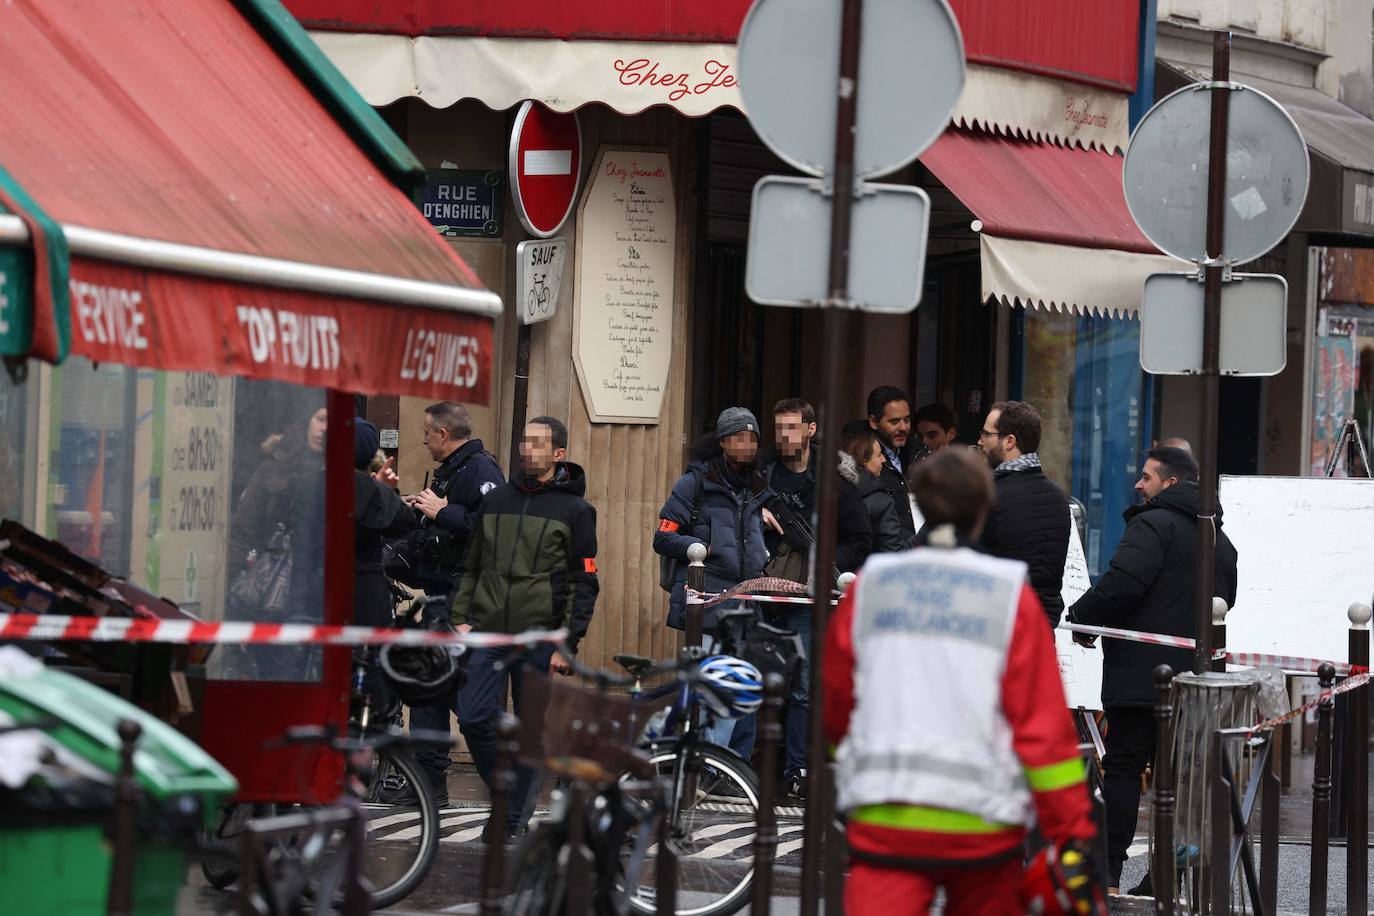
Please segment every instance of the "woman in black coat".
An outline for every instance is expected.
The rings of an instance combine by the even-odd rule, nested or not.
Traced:
[[[361,418],[355,418],[355,573],[354,624],[363,626],[384,627],[393,625],[393,606],[389,583],[383,568],[383,542],[404,535],[416,527],[415,512],[404,504],[395,489],[386,482],[395,479],[387,464],[375,474],[368,470],[379,446],[379,435],[375,425]]]
[[[904,534],[891,496],[877,476],[877,469],[881,468],[883,458],[876,436],[864,420],[845,424],[841,435],[840,474],[855,484],[866,511],[873,538],[873,553],[905,550],[911,546]]]

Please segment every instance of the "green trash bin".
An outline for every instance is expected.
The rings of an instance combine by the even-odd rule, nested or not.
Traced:
[[[142,728],[133,764],[141,791],[134,875],[134,911],[141,915],[174,914],[191,840],[198,830],[213,825],[220,804],[238,789],[233,777],[194,743],[166,724],[112,694],[71,675],[46,668],[13,647],[0,647],[0,727],[55,720],[48,728],[21,734],[41,737],[51,753],[19,789],[0,783],[0,895],[5,911],[30,916],[103,916],[106,910],[113,850],[109,831],[121,751],[117,725],[123,719],[135,720]],[[0,756],[17,746],[0,742]]]

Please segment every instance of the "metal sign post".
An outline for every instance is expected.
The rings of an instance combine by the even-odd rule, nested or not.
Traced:
[[[1217,466],[1220,378],[1219,370],[1221,295],[1224,272],[1223,252],[1228,128],[1230,100],[1229,81],[1230,31],[1214,32],[1209,163],[1207,194],[1206,259],[1204,263],[1204,313],[1201,385],[1201,412],[1202,426],[1199,456],[1199,501],[1194,601],[1196,618],[1195,647],[1193,671],[1199,673],[1209,671],[1212,651],[1212,602],[1215,586],[1217,487]]]

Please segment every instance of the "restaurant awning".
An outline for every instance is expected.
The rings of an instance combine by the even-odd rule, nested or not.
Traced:
[[[736,39],[751,0],[603,0],[594,4],[570,4],[560,0],[525,0],[519,3],[444,4],[409,0],[285,0],[321,48],[371,105],[381,106],[412,97],[440,109],[471,98],[501,111],[530,98],[561,112],[600,102],[627,116],[661,104],[689,116],[702,116],[724,106],[745,110],[736,80]],[[1090,0],[1041,0],[1011,5],[1002,0],[950,0],[965,41],[969,70],[953,123],[1005,135],[1110,151],[1124,148],[1128,133],[1128,93],[1134,89],[1138,17],[1134,5]]]
[[[1126,208],[1121,178],[1122,158],[1102,152],[1015,140],[951,128],[919,159],[980,221],[982,296],[1017,305],[1117,316],[1132,315],[1137,311],[1145,277],[1153,271],[1185,271],[1187,265],[1159,253],[1139,231]]]
[[[420,165],[327,62],[276,0],[165,0],[17,0],[0,7],[0,92],[5,99],[0,154],[0,246],[35,246],[30,337],[0,334],[5,353],[59,360],[65,348],[60,331],[70,326],[70,352],[92,359],[170,370],[204,370],[368,393],[385,392],[486,401],[490,383],[492,321],[502,304],[433,230],[391,178],[420,171]]]

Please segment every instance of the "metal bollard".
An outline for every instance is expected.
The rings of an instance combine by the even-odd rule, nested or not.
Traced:
[[[483,885],[479,913],[483,916],[501,916],[506,882],[504,872],[505,845],[511,793],[514,787],[516,778],[514,770],[515,738],[519,722],[511,715],[502,715],[498,723],[499,748],[498,761],[493,777],[487,847],[485,853]]]
[[[842,594],[847,593],[849,589],[857,578],[856,574],[852,572],[846,572],[837,577],[837,589]]]
[[[846,832],[835,815],[836,803],[835,768],[832,763],[825,766],[829,777],[825,780],[827,820],[823,862],[823,890],[824,912],[827,916],[843,916],[844,896],[847,863],[849,858]]]
[[[754,843],[754,881],[752,891],[751,915],[756,916],[769,916],[773,884],[773,868],[778,840],[775,806],[778,780],[777,770],[778,746],[782,738],[781,716],[787,687],[786,678],[775,672],[767,675],[764,681],[764,695],[763,706],[758,718],[758,731],[760,760],[759,781],[760,789]]]
[[[703,599],[689,595],[685,602],[686,627],[685,634],[687,646],[698,647],[703,644],[704,612]],[[705,560],[708,552],[705,544],[695,543],[688,547],[689,564],[687,573],[686,586],[688,590],[699,594],[705,591]]]
[[[113,846],[107,900],[107,916],[130,916],[133,912],[133,893],[139,787],[134,769],[133,758],[142,730],[138,722],[128,719],[121,719],[116,729],[121,741],[119,771],[116,782],[113,818]]]
[[[1279,745],[1282,740],[1281,732],[1270,730],[1267,737],[1269,744],[1269,755],[1268,764],[1263,773],[1256,775],[1261,780],[1260,843],[1260,887],[1264,913],[1275,913],[1277,909],[1278,871],[1278,846],[1281,780],[1280,775]]]
[[[1222,597],[1214,597],[1212,603],[1212,644],[1216,650],[1224,651],[1226,647],[1226,617],[1230,608]],[[1223,672],[1227,670],[1225,656],[1218,658],[1213,658],[1210,663],[1210,670],[1214,672]]]
[[[1309,913],[1327,913],[1328,853],[1329,812],[1331,797],[1331,772],[1333,700],[1327,697],[1318,705],[1314,771],[1309,901]],[[1318,670],[1319,687],[1324,692],[1330,690],[1335,682],[1335,668],[1329,663],[1323,663]]]
[[[1207,868],[1210,873],[1210,884],[1211,916],[1227,916],[1231,911],[1232,893],[1232,874],[1230,866],[1230,859],[1232,832],[1231,809],[1231,788],[1225,776],[1222,760],[1227,751],[1227,742],[1221,731],[1215,731],[1212,737],[1212,755],[1216,763],[1213,775],[1208,780],[1208,801],[1211,811],[1210,853]]]
[[[1171,688],[1174,672],[1166,663],[1156,667],[1154,673],[1156,700],[1154,710],[1156,725],[1156,749],[1153,773],[1153,812],[1154,861],[1151,868],[1155,897],[1155,913],[1161,916],[1173,916],[1176,904],[1175,845],[1173,837],[1175,794],[1172,742],[1173,707],[1171,701]]]
[[[1363,914],[1367,913],[1368,826],[1369,784],[1368,780],[1369,716],[1369,687],[1363,686],[1350,692],[1348,701],[1349,725],[1346,744],[1347,816],[1347,914]],[[1370,619],[1373,612],[1368,604],[1356,603],[1350,606],[1347,613],[1350,621],[1349,640],[1349,661],[1352,667],[1352,675],[1362,669],[1367,670],[1370,662]]]
[[[676,916],[678,889],[677,884],[678,859],[675,849],[671,811],[664,793],[660,793],[656,802],[659,818],[657,839],[658,849],[656,860],[656,916]]]

